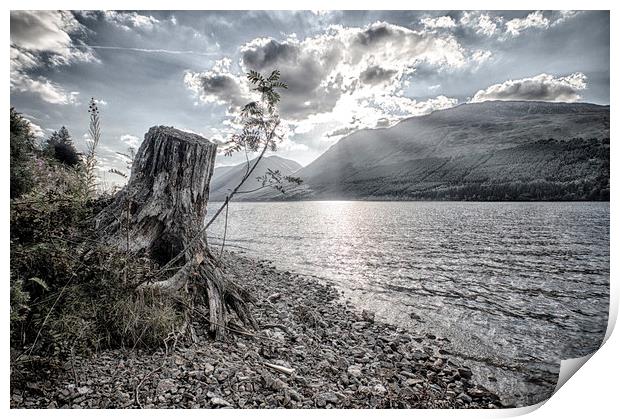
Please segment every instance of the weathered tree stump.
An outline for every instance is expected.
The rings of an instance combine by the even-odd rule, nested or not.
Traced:
[[[166,126],[156,126],[149,130],[134,159],[131,176],[126,186],[118,192],[113,201],[96,218],[96,228],[100,240],[121,250],[148,257],[162,267],[170,263],[179,253],[184,252],[180,258],[153,282],[144,283],[140,287],[153,287],[178,298],[184,298],[188,307],[208,306],[210,329],[217,337],[224,335],[229,312],[235,312],[243,323],[255,325],[248,307],[250,296],[226,275],[209,249],[203,227],[206,215],[210,181],[214,167],[217,145],[198,135]]]

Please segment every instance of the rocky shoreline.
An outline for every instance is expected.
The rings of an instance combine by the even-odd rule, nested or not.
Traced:
[[[336,289],[315,279],[275,269],[269,261],[257,261],[235,253],[228,253],[225,257],[238,282],[249,289],[256,298],[255,315],[260,328],[256,331],[233,332],[223,341],[211,341],[203,330],[197,329],[199,342],[190,346],[178,344],[173,351],[107,350],[89,357],[75,357],[56,367],[35,368],[20,374],[11,372],[11,408],[485,408],[503,407],[497,396],[471,380],[471,371],[449,358],[444,348],[448,341],[432,335],[418,335],[375,320],[373,313],[358,310],[342,298]]]

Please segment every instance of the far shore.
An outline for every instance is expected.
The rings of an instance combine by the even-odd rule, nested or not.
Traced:
[[[305,202],[399,202],[442,203],[610,203],[610,200],[433,200],[411,199],[389,199],[383,198],[379,199],[365,198],[343,198],[339,199],[294,199],[272,200],[232,200],[229,202],[240,203],[282,203]],[[223,204],[226,201],[220,200],[209,200],[209,204],[210,202]]]

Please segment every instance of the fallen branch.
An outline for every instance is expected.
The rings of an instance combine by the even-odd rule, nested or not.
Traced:
[[[272,364],[264,362],[263,364],[266,366],[279,372],[281,372],[288,375],[292,375],[295,371],[294,369],[288,368],[274,364]]]

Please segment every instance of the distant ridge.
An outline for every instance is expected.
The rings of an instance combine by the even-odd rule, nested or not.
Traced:
[[[237,165],[215,167],[210,186],[210,192],[209,199],[213,201],[220,201],[224,200],[229,192],[238,185],[245,173],[247,165],[245,162]],[[297,171],[303,167],[300,164],[292,160],[283,158],[278,156],[267,156],[262,158],[254,171],[239,191],[250,191],[261,186],[256,178],[264,175],[267,169],[278,170],[284,175],[289,175]],[[251,166],[257,159],[251,159],[250,164]],[[243,197],[243,195],[239,195],[236,197]]]
[[[609,200],[609,107],[585,103],[569,103],[490,101],[462,105],[406,119],[391,128],[359,130],[342,139],[314,161],[295,174],[305,180],[301,186],[284,196],[265,191],[250,198],[259,200],[282,199],[397,199],[408,200],[427,199],[450,200]]]

